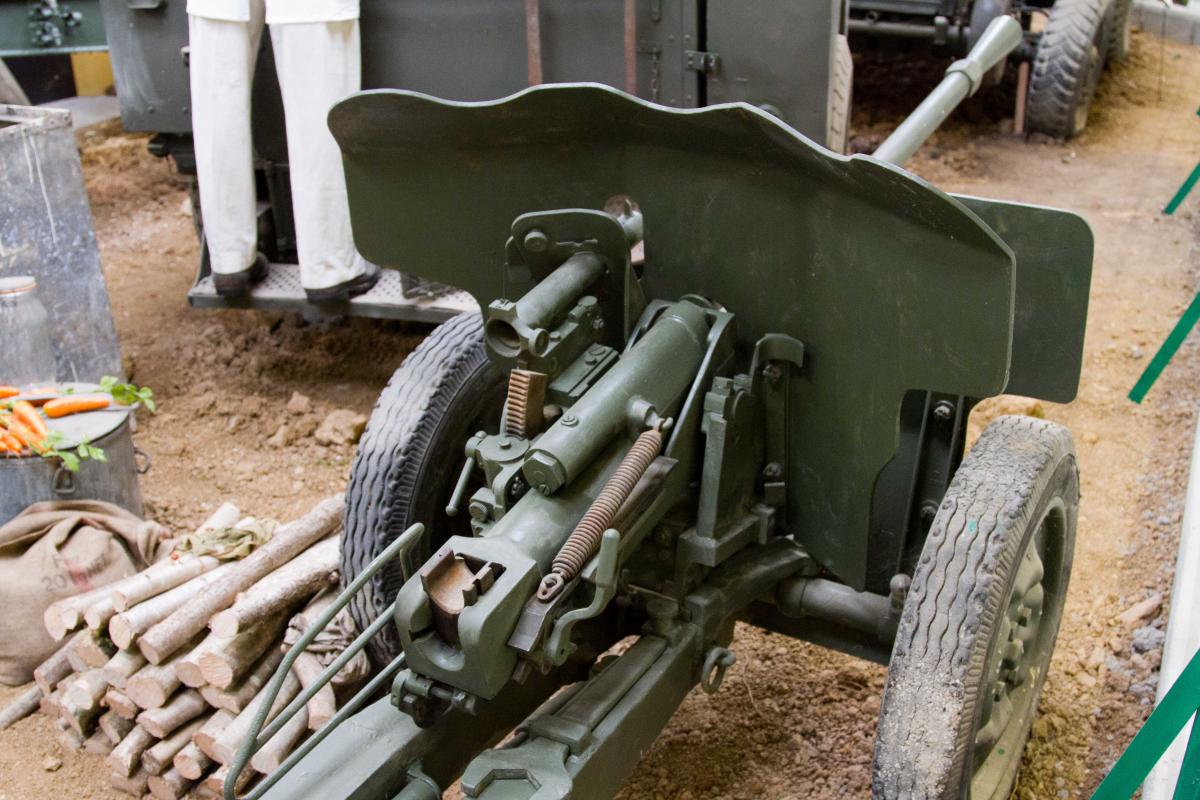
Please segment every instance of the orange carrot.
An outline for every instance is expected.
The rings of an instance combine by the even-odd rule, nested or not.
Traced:
[[[19,439],[0,428],[0,449],[10,452],[20,454],[25,448],[24,444]]]
[[[0,385],[0,399],[10,398],[19,395],[21,392],[16,386]]]
[[[41,438],[45,438],[48,434],[48,430],[46,424],[41,416],[29,402],[21,400],[15,402],[12,409],[15,418]]]
[[[9,434],[13,435],[21,442],[40,454],[49,448],[44,437],[36,434],[11,414],[0,415],[0,424],[7,428]]]
[[[99,395],[73,395],[68,397],[62,397],[49,401],[43,406],[43,410],[47,417],[57,418],[72,414],[107,408],[111,402],[107,397]]]

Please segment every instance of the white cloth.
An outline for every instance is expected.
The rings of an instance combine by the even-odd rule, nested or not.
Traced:
[[[257,248],[256,193],[251,136],[251,84],[263,19],[260,12],[253,21],[240,22],[189,16],[190,79],[193,137],[202,216],[212,271],[223,274],[235,273],[248,269],[255,261]]]
[[[256,198],[251,136],[250,90],[264,18],[271,18],[273,8],[288,7],[288,13],[275,16],[290,19],[297,14],[353,10],[354,18],[328,22],[279,23],[271,26],[276,69],[284,102],[294,216],[302,283],[306,289],[326,288],[354,278],[369,269],[353,245],[340,151],[328,130],[326,115],[331,105],[361,87],[358,3],[347,0],[188,0],[193,132],[205,232],[213,272],[226,274],[247,269],[255,260],[257,243]]]
[[[326,22],[359,19],[359,0],[265,0],[266,24]],[[187,0],[187,11],[189,15],[227,21],[250,22],[256,13],[261,18],[264,0]]]
[[[270,25],[270,30],[285,112],[293,211],[302,281],[306,288],[327,288],[362,274],[369,268],[354,247],[340,149],[329,130],[326,117],[333,104],[361,88],[359,21]]]

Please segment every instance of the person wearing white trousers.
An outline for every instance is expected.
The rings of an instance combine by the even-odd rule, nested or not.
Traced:
[[[371,288],[378,279],[378,268],[365,261],[354,248],[340,150],[328,129],[325,115],[333,104],[361,87],[359,0],[188,0],[192,122],[202,217],[216,289],[221,295],[242,295],[267,274],[266,260],[257,252],[256,196],[251,133],[251,87],[263,24],[268,24],[284,107],[293,208],[302,284],[310,302],[341,301]]]

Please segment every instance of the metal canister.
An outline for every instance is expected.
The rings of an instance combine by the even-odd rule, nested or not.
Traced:
[[[48,314],[36,295],[37,280],[30,276],[11,276],[0,278],[0,332],[6,344],[0,354],[0,383],[22,386],[43,384],[54,381],[56,372],[55,359],[50,335]]]
[[[132,437],[132,412],[124,407],[51,420],[52,429],[61,431],[62,439],[58,447],[63,450],[75,447],[82,441],[105,450],[105,462],[83,459],[77,472],[69,471],[59,459],[35,456],[0,458],[0,524],[7,522],[33,503],[58,500],[99,500],[112,503],[139,516],[144,512],[138,478],[149,466],[146,456],[135,448]]]

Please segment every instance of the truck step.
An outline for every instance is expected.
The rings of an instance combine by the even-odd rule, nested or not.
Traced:
[[[271,263],[269,277],[253,288],[246,297],[230,298],[216,294],[211,275],[200,277],[188,293],[189,305],[198,308],[233,308],[299,312],[309,317],[327,315],[354,316],[427,322],[441,322],[462,312],[478,310],[478,305],[468,293],[456,290],[433,292],[411,291],[407,297],[403,291],[401,272],[383,268],[379,282],[369,291],[353,298],[348,303],[315,305],[308,302],[300,281],[299,266],[294,264]]]

